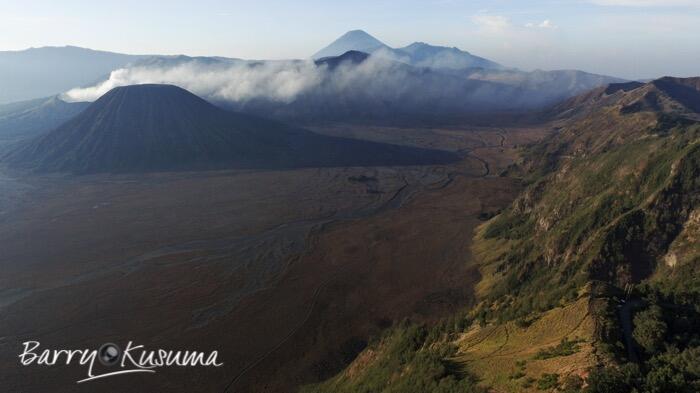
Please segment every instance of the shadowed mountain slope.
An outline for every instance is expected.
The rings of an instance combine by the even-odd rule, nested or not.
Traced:
[[[318,66],[326,65],[330,70],[334,70],[336,68],[341,64],[347,63],[355,65],[360,64],[368,59],[370,55],[364,52],[359,51],[351,50],[339,56],[335,56],[322,58],[315,61],[315,64]]]
[[[77,173],[163,171],[220,168],[276,168],[431,164],[449,162],[457,158],[450,153],[323,136],[301,129],[251,116],[224,111],[183,89],[169,85],[136,85],[113,89],[72,120],[10,153],[4,158],[10,165],[42,171],[73,172]]]
[[[565,119],[571,117],[587,116],[606,107],[615,107],[625,113],[648,112],[677,116],[690,119],[700,120],[700,78],[680,78],[664,77],[645,84],[637,82],[615,83],[595,89],[585,94],[571,98],[553,107],[549,114],[557,118]]]
[[[68,103],[57,97],[51,97],[4,105],[0,106],[0,144],[30,139],[55,128],[83,111],[89,104],[84,102],[72,103]]]

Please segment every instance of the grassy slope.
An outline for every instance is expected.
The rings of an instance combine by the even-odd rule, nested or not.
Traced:
[[[539,380],[545,373],[557,373],[564,377],[570,374],[585,376],[587,368],[596,361],[592,341],[594,336],[595,322],[590,313],[589,299],[586,293],[579,300],[561,308],[557,308],[541,314],[527,326],[514,322],[484,326],[475,325],[458,339],[459,351],[456,359],[468,369],[480,377],[483,384],[504,392],[537,391],[537,385],[528,381]],[[576,342],[570,352],[557,351],[563,339]]]
[[[449,340],[462,326],[451,321],[430,328],[408,323],[403,323],[389,331],[384,337],[372,344],[357,357],[350,366],[334,378],[319,384],[308,386],[301,390],[305,393],[320,393],[324,392],[343,393],[391,393],[428,392],[451,393],[485,393],[484,389],[478,386],[477,381],[472,375],[466,372],[453,359],[457,347]]]
[[[700,216],[698,212],[700,183],[700,125],[644,113],[623,114],[607,107],[604,112],[569,127],[551,141],[532,150],[529,178],[532,184],[512,207],[481,228],[476,237],[475,250],[480,259],[483,278],[477,290],[484,300],[474,315],[483,323],[494,324],[476,331],[485,334],[490,330],[497,332],[473,346],[462,346],[461,351],[468,367],[498,391],[528,391],[540,388],[536,380],[546,373],[564,374],[574,367],[581,376],[588,367],[626,357],[615,310],[614,293],[620,293],[625,286],[642,282],[652,288],[636,290],[632,296],[662,298],[642,303],[662,305],[668,326],[665,345],[681,349],[693,344],[694,336],[678,335],[677,320],[691,325],[698,322],[697,315],[688,310],[700,292],[700,241]],[[504,349],[511,345],[525,353],[541,345],[534,335],[542,329],[554,338],[566,335],[566,316],[561,311],[572,307],[588,297],[595,308],[588,310],[593,328],[580,333],[582,338],[597,345],[585,347],[577,359],[574,354],[552,364],[552,368],[534,369],[530,360],[525,368],[516,366],[516,362],[526,360],[514,349],[509,357]],[[678,366],[695,354],[691,349],[678,355],[669,348],[669,352],[643,353],[640,365],[632,365],[628,376],[604,382],[607,387],[619,383],[622,393],[633,387],[639,391],[655,391],[653,386],[670,386],[674,389],[692,389],[697,377],[689,366]],[[503,338],[503,332],[518,325],[526,325],[532,320],[550,320],[543,328],[536,321],[519,335]],[[500,345],[497,353],[504,353],[500,360],[482,356]],[[603,136],[597,139],[588,130],[603,131]],[[513,376],[526,383],[518,385]]]
[[[557,170],[543,176],[536,176],[530,188],[506,211],[494,219],[477,238],[477,248],[481,251],[484,277],[480,290],[487,298],[488,307],[484,309],[486,319],[508,320],[526,316],[532,312],[540,312],[574,300],[583,286],[593,279],[622,287],[645,278],[653,271],[672,241],[677,238],[693,207],[692,192],[697,186],[692,178],[700,155],[700,126],[696,125],[659,130],[653,122],[632,138],[623,138],[624,143],[602,147],[600,153],[566,157],[558,166]],[[638,123],[620,115],[613,115],[618,128],[637,127]]]
[[[612,363],[624,348],[618,341],[620,329],[615,320],[614,298],[629,284],[647,281],[673,296],[680,295],[686,308],[699,292],[700,218],[698,198],[700,187],[700,125],[675,117],[646,111],[631,112],[608,106],[585,118],[567,123],[560,133],[548,141],[530,148],[522,165],[511,173],[519,173],[531,184],[511,207],[480,228],[475,237],[474,250],[483,278],[477,289],[482,303],[464,317],[458,317],[454,329],[446,333],[443,361],[464,372],[474,373],[481,386],[488,386],[498,392],[551,390],[569,384],[566,375],[586,377],[593,366]],[[376,360],[393,353],[386,345],[376,345],[367,350],[343,373],[311,391],[431,391],[427,390],[392,390],[396,385],[417,371],[410,366]],[[670,354],[648,366],[642,365],[653,376],[646,382],[635,364],[636,382],[620,382],[598,374],[588,381],[601,381],[608,388],[619,382],[621,393],[633,385],[640,391],[651,391],[647,387],[660,386],[658,371],[668,369],[653,364],[672,364],[691,381],[695,376]],[[367,385],[367,376],[380,371],[385,375],[380,385]],[[579,340],[574,351],[564,351],[562,340]],[[415,347],[411,357],[429,351],[428,346]],[[400,328],[388,337],[401,337],[404,331]],[[688,345],[688,339],[684,338],[673,345]],[[540,352],[554,353],[558,356],[539,356]],[[682,360],[694,356],[683,352]],[[689,385],[675,382],[675,387]]]

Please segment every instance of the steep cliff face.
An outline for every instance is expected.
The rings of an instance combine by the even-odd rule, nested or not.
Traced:
[[[648,84],[601,89],[568,103],[569,108],[559,107],[561,113],[577,114],[558,123],[559,131],[547,141],[530,148],[522,165],[510,172],[519,173],[531,184],[509,209],[491,221],[477,240],[490,243],[492,248],[502,250],[483,262],[494,267],[489,299],[496,306],[492,314],[509,317],[526,315],[533,310],[545,310],[573,299],[586,282],[599,281],[622,288],[650,277],[660,266],[673,260],[670,249],[672,245],[681,243],[679,236],[692,237],[692,221],[699,202],[700,182],[700,124],[695,121],[694,101],[699,94],[693,81],[666,78]],[[685,251],[684,261],[693,260],[685,247],[677,245]]]
[[[522,176],[529,186],[509,208],[483,226],[474,239],[484,278],[480,286],[483,302],[472,315],[488,327],[477,329],[475,334],[490,329],[504,329],[512,339],[514,330],[524,327],[526,334],[535,335],[534,322],[584,300],[590,307],[584,312],[596,322],[584,339],[594,345],[583,373],[570,368],[575,357],[565,355],[566,360],[536,382],[550,382],[563,389],[567,383],[558,377],[564,372],[577,374],[589,387],[567,391],[600,392],[604,391],[691,392],[700,388],[700,375],[696,366],[700,360],[700,334],[700,267],[700,124],[696,104],[699,90],[697,81],[666,78],[643,85],[610,86],[569,102],[556,126],[559,131],[546,141],[529,148],[521,165],[510,169],[507,174]],[[533,391],[502,373],[491,378],[495,387],[504,391]],[[511,375],[537,378],[538,369],[528,364]],[[571,332],[553,322],[546,331],[549,336]],[[499,358],[499,364],[526,361],[513,354]],[[488,370],[476,374],[489,380]],[[463,348],[464,357],[474,350]]]
[[[671,164],[670,173],[661,189],[655,193],[638,208],[619,220],[606,235],[601,250],[591,266],[592,278],[611,281],[619,285],[638,282],[650,276],[660,266],[674,258],[667,255],[671,246],[686,228],[686,236],[690,235],[692,224],[691,214],[700,204],[700,146],[696,141],[681,151],[678,158]]]

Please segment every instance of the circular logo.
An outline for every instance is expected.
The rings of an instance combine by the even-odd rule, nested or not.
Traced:
[[[119,347],[115,344],[111,343],[106,343],[99,348],[98,355],[99,361],[106,366],[112,366],[118,363],[120,359],[121,355],[121,351]]]

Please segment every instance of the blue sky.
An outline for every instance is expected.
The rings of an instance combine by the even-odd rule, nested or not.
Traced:
[[[525,1],[503,0],[481,1],[449,0],[355,0],[351,1],[291,0],[223,1],[218,0],[170,1],[123,0],[118,2],[37,0],[23,2],[0,0],[0,50],[12,50],[49,45],[72,45],[130,53],[209,55],[264,59],[306,58],[349,29],[363,29],[391,46],[402,46],[418,41],[457,47],[511,66],[527,69],[557,69],[572,68],[630,78],[650,78],[665,75],[687,76],[700,74],[700,0],[545,0]]]

